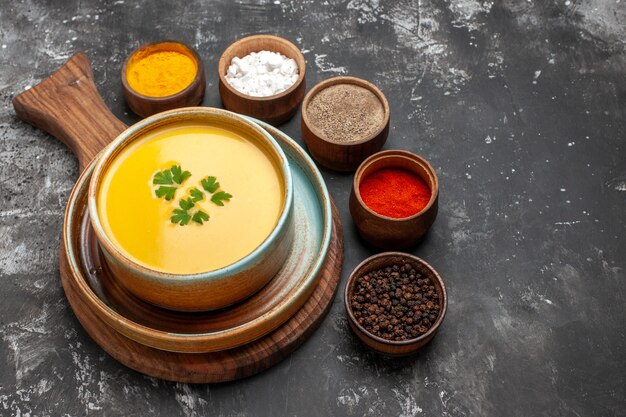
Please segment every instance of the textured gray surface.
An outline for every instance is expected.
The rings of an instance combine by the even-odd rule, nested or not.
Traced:
[[[157,416],[319,416],[323,415],[374,416],[527,416],[617,416],[626,414],[625,258],[626,199],[626,0],[521,1],[441,0],[388,1],[366,0],[215,2],[189,1],[174,7],[163,1],[0,1],[0,11],[0,415],[31,416]],[[10,97],[46,77],[76,50],[84,50],[92,60],[97,84],[111,110],[127,124],[138,120],[123,103],[118,73],[126,54],[142,42],[172,38],[195,45],[207,66],[207,106],[220,106],[215,69],[221,51],[240,36],[269,31],[290,38],[301,48],[308,62],[308,87],[328,77],[345,74],[363,77],[377,84],[386,94],[392,110],[392,127],[386,148],[406,148],[429,158],[439,173],[441,188],[439,217],[426,241],[412,251],[432,263],[448,283],[451,303],[443,328],[431,346],[413,359],[387,360],[366,351],[348,330],[340,296],[319,331],[288,359],[267,372],[239,382],[212,386],[173,384],[145,377],[114,362],[87,337],[69,308],[59,283],[57,253],[64,206],[79,169],[73,155],[55,140],[15,119]],[[355,265],[374,251],[358,240],[346,207],[352,176],[323,172],[345,225],[346,249],[342,284]],[[281,128],[301,143],[298,116]]]

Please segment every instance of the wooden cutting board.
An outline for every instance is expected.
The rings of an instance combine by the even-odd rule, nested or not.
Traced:
[[[158,350],[133,341],[118,333],[99,318],[83,299],[83,294],[68,277],[71,272],[67,257],[67,251],[62,240],[60,250],[60,275],[68,301],[80,322],[95,342],[113,357],[125,365],[142,373],[164,379],[182,382],[201,383],[229,381],[252,375],[268,368],[286,357],[310,336],[319,325],[332,304],[340,277],[343,258],[343,232],[336,208],[333,203],[333,230],[330,246],[319,277],[320,281],[307,302],[295,315],[275,331],[251,343],[235,349],[210,353],[177,353]],[[110,112],[96,89],[88,58],[80,51],[51,76],[13,99],[13,104],[19,118],[49,133],[67,145],[77,157],[82,170],[111,141],[128,127]]]

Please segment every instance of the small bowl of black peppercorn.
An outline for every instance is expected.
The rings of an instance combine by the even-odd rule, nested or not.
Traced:
[[[447,308],[447,294],[445,284],[433,267],[423,260],[410,254],[398,252],[387,252],[372,256],[357,266],[349,278],[345,288],[344,300],[350,326],[359,339],[369,347],[377,352],[393,356],[404,356],[413,354],[430,342],[437,332],[444,318]]]

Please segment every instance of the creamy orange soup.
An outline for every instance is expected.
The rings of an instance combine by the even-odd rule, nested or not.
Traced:
[[[217,127],[189,124],[180,124],[156,129],[125,148],[115,158],[105,173],[97,198],[98,213],[105,232],[117,248],[134,261],[151,269],[174,274],[189,274],[215,270],[233,263],[249,254],[264,241],[276,225],[284,200],[284,184],[276,163],[266,151],[242,135]],[[169,170],[174,165],[191,174],[180,184],[154,184],[157,174]],[[187,219],[187,223],[174,222],[175,209],[192,217],[198,210],[206,213],[210,219],[199,222]],[[202,193],[202,199],[194,202],[194,206],[186,211],[181,208],[181,199],[190,200],[194,188]],[[201,180],[214,176],[220,187],[210,192],[204,189]],[[176,188],[169,201],[157,195],[157,190],[162,186]],[[218,200],[223,207],[210,200],[218,192],[222,198],[227,193],[231,198]]]

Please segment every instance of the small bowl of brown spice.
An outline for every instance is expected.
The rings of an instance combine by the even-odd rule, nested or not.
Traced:
[[[349,278],[345,288],[344,300],[350,326],[359,339],[372,349],[380,353],[395,356],[403,356],[413,354],[430,342],[437,332],[444,318],[447,308],[447,294],[445,284],[433,267],[423,260],[410,254],[398,252],[387,252],[370,257],[357,266]]]
[[[333,170],[347,172],[354,171],[362,161],[382,148],[386,141],[389,130],[390,112],[388,102],[382,91],[370,82],[354,77],[334,77],[317,84],[305,97],[303,101],[301,127],[303,137],[309,151],[313,157],[320,165]]]

